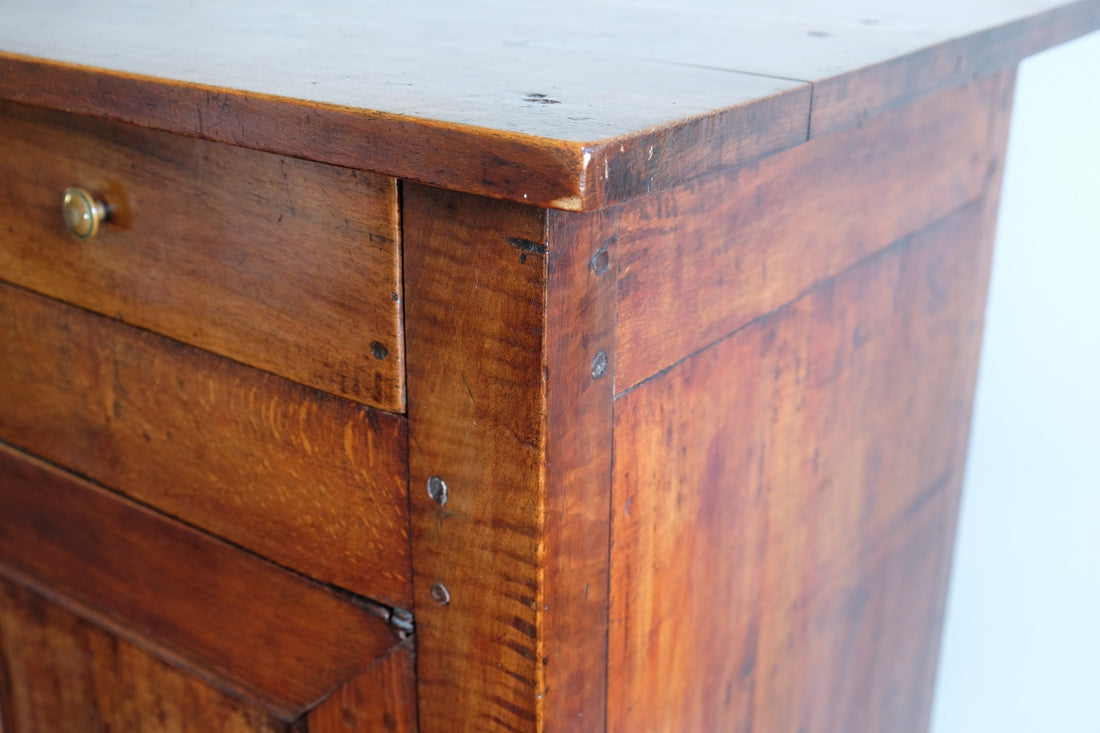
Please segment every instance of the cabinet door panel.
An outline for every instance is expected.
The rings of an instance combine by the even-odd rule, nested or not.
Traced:
[[[0,699],[7,714],[7,731],[187,731],[304,730],[320,705],[328,716],[382,721],[369,730],[408,730],[414,706],[413,639],[390,623],[391,610],[367,599],[339,592],[274,565],[211,536],[0,444],[0,617]]]
[[[227,733],[287,731],[289,727],[255,706],[235,698],[200,679],[175,668],[29,590],[0,578],[0,685],[4,733],[47,733],[66,731],[223,731]]]

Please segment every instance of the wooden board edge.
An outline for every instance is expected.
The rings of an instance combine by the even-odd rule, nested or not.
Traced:
[[[1100,27],[1100,5],[1093,0],[1082,1],[920,50],[892,60],[822,80],[797,82],[788,90],[741,105],[651,129],[598,141],[576,142],[303,101],[250,92],[171,81],[0,52],[0,95],[14,101],[103,117],[243,147],[380,173],[424,184],[553,209],[591,211],[690,180],[708,172],[742,165],[853,124],[929,93],[1016,65],[1022,58]],[[296,135],[295,130],[324,128],[328,134]],[[208,122],[222,118],[237,120],[231,126]],[[439,151],[447,151],[447,162],[439,164]],[[371,145],[371,140],[386,140],[386,145]]]
[[[541,730],[602,730],[606,724],[610,514],[616,314],[617,218],[615,210],[581,214],[550,212],[548,223],[549,275],[547,313],[546,386],[546,466],[542,491],[542,541],[540,565],[543,569],[539,599],[539,721]]]
[[[583,209],[585,200],[578,173],[584,169],[582,144],[388,113],[309,102],[251,92],[162,79],[0,52],[0,97],[17,102],[105,118],[218,142],[393,176],[419,183],[540,206],[567,209]]]
[[[232,145],[388,175],[415,183],[557,210],[592,211],[687,179],[720,165],[738,165],[805,141],[811,86],[801,81],[782,93],[671,124],[603,140],[569,141],[305,101],[256,93],[162,79],[0,52],[0,99],[87,115]],[[655,178],[654,171],[663,160],[670,167]],[[325,129],[326,134],[299,134],[294,131]],[[233,124],[210,123],[220,119],[233,119]]]
[[[739,105],[656,128],[584,146],[590,160],[582,172],[583,210],[595,210],[683,184],[696,178],[719,170],[738,167],[801,144],[807,140],[812,96],[810,83],[788,82],[792,85],[785,90]]]
[[[591,211],[685,181],[708,171],[744,164],[808,139],[798,128],[806,124],[810,138],[836,131],[905,102],[980,75],[1008,68],[1027,56],[1100,27],[1100,3],[1094,0],[1079,1],[903,55],[899,58],[820,80],[792,80],[795,86],[781,93],[656,128],[594,141],[571,141],[320,103],[126,73],[0,52],[0,96],[14,101],[93,115],[230,144],[385,174],[428,185],[558,210]],[[304,129],[324,130],[326,134],[299,134]],[[807,122],[811,96],[814,111]]]
[[[967,201],[980,199],[992,173],[993,151],[989,149],[989,109],[998,105],[1000,77],[990,76],[928,96],[855,127],[802,145],[743,168],[719,172],[651,197],[616,207],[622,218],[622,276],[619,281],[620,321],[616,393],[624,392],[750,322],[793,300],[819,280],[918,231]],[[914,183],[901,185],[897,172],[922,166],[924,170]]]
[[[404,201],[409,462],[413,580],[416,622],[419,725],[425,733],[470,729],[530,730],[536,725],[537,607],[540,583],[539,549],[541,532],[539,496],[544,467],[544,317],[547,259],[545,210],[456,192],[406,183]]]

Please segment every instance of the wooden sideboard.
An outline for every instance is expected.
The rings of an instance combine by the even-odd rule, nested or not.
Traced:
[[[48,1],[0,8],[0,373],[0,728],[6,733],[54,731],[752,731],[759,733],[918,732],[927,728],[963,468],[1015,66],[1023,56],[1100,27],[1100,0],[895,4],[786,2],[744,10],[714,2],[521,5],[490,2],[373,7],[342,1],[150,5],[124,0]]]

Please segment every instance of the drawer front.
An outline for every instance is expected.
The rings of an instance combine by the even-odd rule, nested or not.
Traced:
[[[409,608],[411,601],[405,419],[337,397],[0,282],[0,439],[307,575],[396,607]]]
[[[0,446],[0,619],[0,705],[14,731],[149,730],[314,730],[311,725],[297,725],[319,702],[350,685],[360,690],[371,708],[381,708],[397,719],[408,718],[412,684],[405,674],[379,678],[378,666],[400,673],[400,660],[410,654],[412,640],[389,623],[388,609],[320,585],[13,450]]]
[[[404,411],[397,187],[395,179],[86,117],[0,102],[0,278],[350,399],[391,411]],[[79,240],[67,231],[60,215],[64,190],[78,185],[106,204],[111,217],[91,239]]]

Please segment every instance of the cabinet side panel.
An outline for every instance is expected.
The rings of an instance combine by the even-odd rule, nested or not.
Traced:
[[[539,559],[544,410],[543,335],[546,274],[545,218],[542,210],[414,185],[403,187],[406,266],[410,495],[418,660],[418,706],[422,731],[491,730],[525,731],[535,729],[537,719],[537,608],[540,574]],[[446,484],[446,503],[432,499],[427,488],[433,476],[433,494],[440,498]]]
[[[992,237],[992,199],[969,205],[936,225],[819,284],[803,296],[627,393],[616,400],[612,528],[609,730],[868,731],[921,731],[926,725],[970,414]]]
[[[816,283],[936,221],[967,202],[978,199],[989,184],[989,108],[1000,103],[1005,91],[1005,77],[990,77],[922,99],[838,134],[812,141],[781,154],[622,205],[621,216],[617,393],[621,392],[804,293]]]

